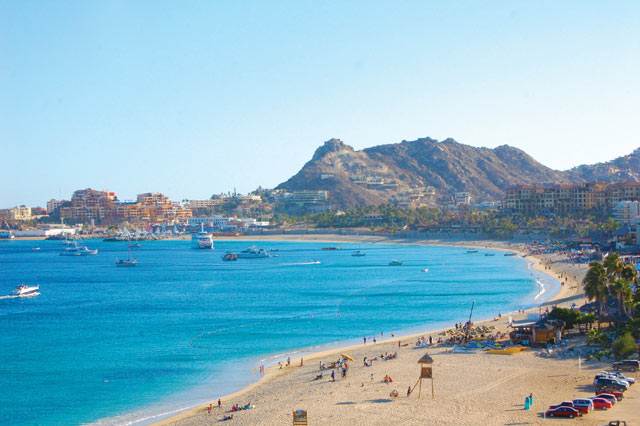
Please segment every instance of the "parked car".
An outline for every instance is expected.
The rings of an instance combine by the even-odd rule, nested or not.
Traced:
[[[582,412],[575,409],[571,407],[565,406],[561,406],[553,409],[549,409],[545,412],[545,416],[552,417],[565,417],[572,418],[582,416]]]
[[[550,406],[549,409],[553,409],[561,407],[569,407],[574,408],[573,405],[573,401],[565,401],[561,403],[553,405]]]
[[[618,371],[602,371],[601,374],[603,374],[618,378],[627,382],[631,385],[635,384],[635,379],[631,377],[625,376],[622,372]]]
[[[613,403],[611,400],[603,398],[593,397],[589,399],[593,402],[593,408],[596,409],[606,410],[613,407]]]
[[[592,400],[588,398],[578,398],[580,399],[575,399],[571,402],[573,402],[573,408],[580,411],[584,414],[588,414],[591,410],[593,410],[594,405]]]
[[[598,394],[593,397],[591,397],[592,399],[596,398],[600,398],[609,400],[614,406],[617,401],[618,401],[617,397],[613,394],[609,393],[602,393]]]
[[[615,362],[611,365],[614,370],[620,370],[634,372],[640,369],[640,361],[638,360],[621,360],[623,361]]]
[[[602,375],[597,375],[594,379],[593,383],[596,387],[601,386],[613,386],[611,385],[620,386],[626,390],[630,387],[629,383],[616,378],[611,377]]]
[[[608,423],[608,426],[627,426],[627,425],[626,421],[622,420],[613,420]]]
[[[621,401],[623,398],[623,390],[617,389],[613,387],[609,386],[604,386],[602,387],[596,387],[596,395],[605,394],[610,394],[615,396],[618,401]]]

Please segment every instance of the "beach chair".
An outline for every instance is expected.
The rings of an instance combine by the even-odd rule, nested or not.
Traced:
[[[308,423],[307,410],[294,410],[293,413],[293,426],[308,426]]]

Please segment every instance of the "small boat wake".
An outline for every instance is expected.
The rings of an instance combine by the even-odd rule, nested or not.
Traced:
[[[7,299],[12,299],[20,297],[17,295],[2,295],[1,297],[0,295],[0,300]]]
[[[540,280],[541,279],[536,279],[536,283],[540,286],[541,290],[540,291],[534,298],[534,300],[536,300],[540,298],[546,291],[545,287]]]
[[[317,260],[313,260],[315,261],[306,262],[288,263],[282,264],[282,266],[290,266],[307,265],[312,265],[321,264],[321,262]]]

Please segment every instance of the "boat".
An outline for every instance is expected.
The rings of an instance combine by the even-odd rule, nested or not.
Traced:
[[[6,239],[10,240],[15,238],[15,237],[12,231],[0,231],[0,239]]]
[[[322,250],[341,250],[341,248],[339,247],[323,247]]]
[[[252,246],[238,253],[237,256],[239,258],[266,258],[271,256],[263,249],[258,248],[254,246]]]
[[[361,250],[356,250],[353,254],[352,252],[352,256],[357,257],[365,256],[366,254],[366,253],[359,251]]]
[[[192,248],[197,249],[214,249],[214,244],[212,235],[204,231],[203,225],[202,223],[200,232],[196,234],[192,234]]]
[[[127,260],[120,259],[116,259],[116,266],[126,267],[129,266],[136,266],[137,264],[137,259],[135,258],[135,254],[131,248],[129,248],[128,252],[128,256]],[[131,256],[133,252],[133,259],[131,259]]]
[[[31,249],[34,251],[39,251],[40,249],[40,247],[32,247]]]
[[[505,256],[515,256],[518,254],[515,252],[508,252],[503,255]]]
[[[89,250],[86,245],[81,245],[76,242],[69,246],[64,249],[60,254],[62,256],[78,256],[97,255],[99,249]]]
[[[222,259],[225,261],[236,261],[238,260],[238,256],[236,253],[228,252],[226,254],[222,256]]]
[[[420,271],[424,272],[428,272],[430,270],[427,268],[425,268]]]
[[[131,243],[126,246],[129,248],[141,248],[141,245],[137,243]]]
[[[397,260],[393,260],[387,265],[392,266],[398,266],[403,265],[403,262]]]
[[[313,259],[312,264],[320,264],[322,263],[318,260],[314,260]]]
[[[488,256],[495,256],[495,253],[486,253],[483,255]]]
[[[476,249],[469,249],[468,248],[467,253],[478,253],[478,250]]]
[[[527,347],[517,346],[510,346],[500,349],[491,349],[487,350],[488,355],[489,354],[493,354],[510,355],[517,354],[524,350],[525,350],[529,349]]]
[[[39,289],[39,285],[33,286],[29,286],[25,284],[23,284],[18,286],[12,291],[12,295],[18,297],[31,297],[36,296],[40,294],[38,291]]]

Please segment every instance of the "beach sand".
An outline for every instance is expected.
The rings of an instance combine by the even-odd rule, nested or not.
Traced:
[[[542,414],[549,405],[574,398],[593,395],[593,375],[609,365],[602,362],[582,362],[579,370],[577,358],[562,359],[545,357],[542,350],[529,350],[516,355],[458,354],[445,347],[414,349],[417,336],[438,338],[440,330],[377,342],[333,349],[304,356],[304,366],[300,366],[300,358],[292,359],[291,366],[280,369],[275,365],[267,368],[266,373],[260,381],[236,393],[222,397],[222,410],[218,411],[216,400],[212,414],[207,413],[207,403],[156,423],[156,425],[206,425],[215,423],[228,413],[233,404],[254,404],[254,409],[235,412],[228,424],[247,425],[286,425],[292,423],[292,410],[303,409],[308,411],[310,425],[533,425],[553,421],[553,424],[576,423],[591,425],[607,424],[611,419],[626,419],[629,424],[640,424],[640,400],[634,387],[625,394],[625,400],[606,412],[595,412],[576,420],[544,420]],[[533,259],[535,268],[565,282],[553,298],[531,312],[538,312],[553,305],[566,306],[585,303],[580,284],[588,266],[567,263],[560,255],[543,255]],[[281,235],[265,237],[240,237],[247,240],[271,240],[380,243],[452,245],[519,251],[525,250],[525,245],[488,241],[423,241],[364,236],[318,235]],[[423,379],[420,399],[417,386],[408,398],[407,388],[415,386],[421,369],[417,361],[425,352],[434,358],[433,368],[435,397],[431,397],[431,380]],[[336,361],[343,352],[355,358],[344,380],[336,369],[336,382],[330,380],[331,370],[320,371],[318,363]],[[508,331],[508,314],[498,319],[480,323]],[[524,400],[531,392],[535,396],[532,410],[524,411]],[[398,358],[386,361],[379,358],[380,354],[398,352]],[[378,358],[371,367],[364,367],[363,357]],[[513,320],[524,319],[528,313],[513,313]],[[382,383],[386,374],[394,380],[391,384]],[[399,392],[399,398],[389,397],[392,390]],[[410,345],[398,347],[399,340]],[[322,372],[323,378],[314,380]]]

